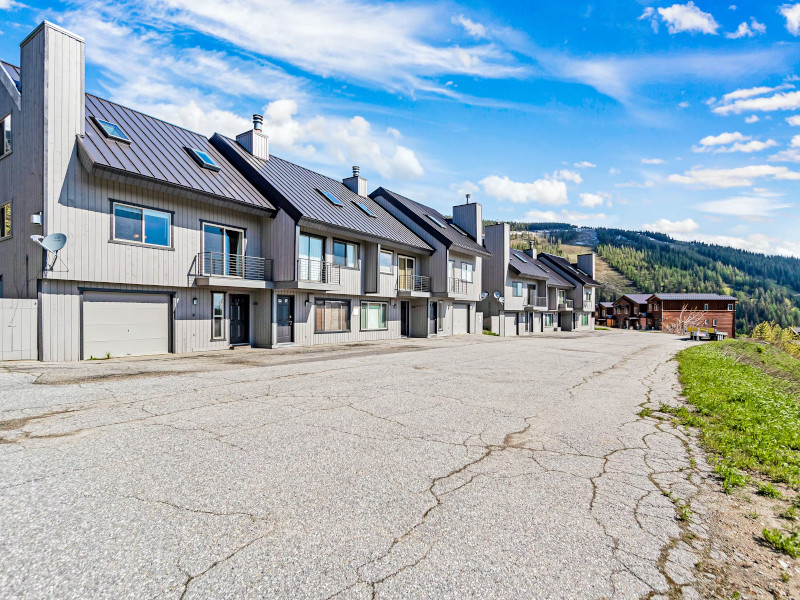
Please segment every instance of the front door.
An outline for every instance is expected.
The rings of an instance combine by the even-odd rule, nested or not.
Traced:
[[[403,301],[401,303],[401,337],[409,337],[410,311],[410,307],[409,302]]]
[[[433,335],[437,333],[437,302],[429,302],[429,334]]]
[[[277,332],[276,343],[289,343],[293,342],[293,324],[294,302],[294,297],[290,296],[283,296],[279,295],[277,298],[277,308],[276,312]]]
[[[244,344],[249,343],[249,296],[232,294],[230,297],[229,307],[230,319],[230,344]]]

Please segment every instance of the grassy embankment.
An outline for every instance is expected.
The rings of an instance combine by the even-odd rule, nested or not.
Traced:
[[[800,361],[779,348],[765,343],[743,340],[729,340],[692,347],[678,354],[679,372],[686,399],[691,408],[661,407],[661,411],[673,414],[681,424],[699,428],[702,443],[711,451],[716,473],[721,477],[723,489],[728,493],[749,485],[755,486],[759,494],[772,497],[786,496],[775,485],[792,492],[800,489]],[[786,499],[784,517],[786,524],[785,530],[765,529],[763,535],[774,548],[796,557],[800,555],[800,494]]]

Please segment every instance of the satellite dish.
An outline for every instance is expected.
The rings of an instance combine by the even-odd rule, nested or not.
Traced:
[[[47,270],[52,270],[59,251],[64,247],[67,241],[67,235],[60,233],[55,233],[44,237],[40,235],[31,235],[30,239],[42,247],[48,252],[52,253],[56,256],[50,264],[49,260],[46,269]]]
[[[493,295],[495,299],[500,299],[501,296],[500,293],[501,292],[495,291]]]
[[[484,291],[482,291],[480,296],[482,300],[486,298],[488,296],[488,292]]]
[[[505,298],[503,297],[499,297],[498,300],[501,303],[499,304],[504,304]]]

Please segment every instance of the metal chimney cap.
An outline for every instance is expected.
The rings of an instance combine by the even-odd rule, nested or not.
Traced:
[[[466,195],[466,203],[468,204],[470,203],[471,195],[472,194],[468,193]]]
[[[352,168],[353,175],[354,177],[358,177],[360,173],[360,168],[358,165],[354,165]]]
[[[253,126],[255,130],[260,131],[262,130],[263,120],[263,116],[260,114],[253,114]]]

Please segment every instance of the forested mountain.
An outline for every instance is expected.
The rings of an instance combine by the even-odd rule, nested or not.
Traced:
[[[542,245],[552,251],[562,244],[590,244],[606,263],[630,281],[638,292],[699,292],[733,294],[739,299],[736,318],[737,332],[749,332],[760,321],[773,321],[783,326],[800,326],[800,259],[765,255],[722,246],[693,242],[681,242],[659,233],[600,228],[588,230],[560,224],[543,224],[513,223],[512,230],[534,232],[538,236],[547,235]],[[599,298],[606,301],[614,298]]]

